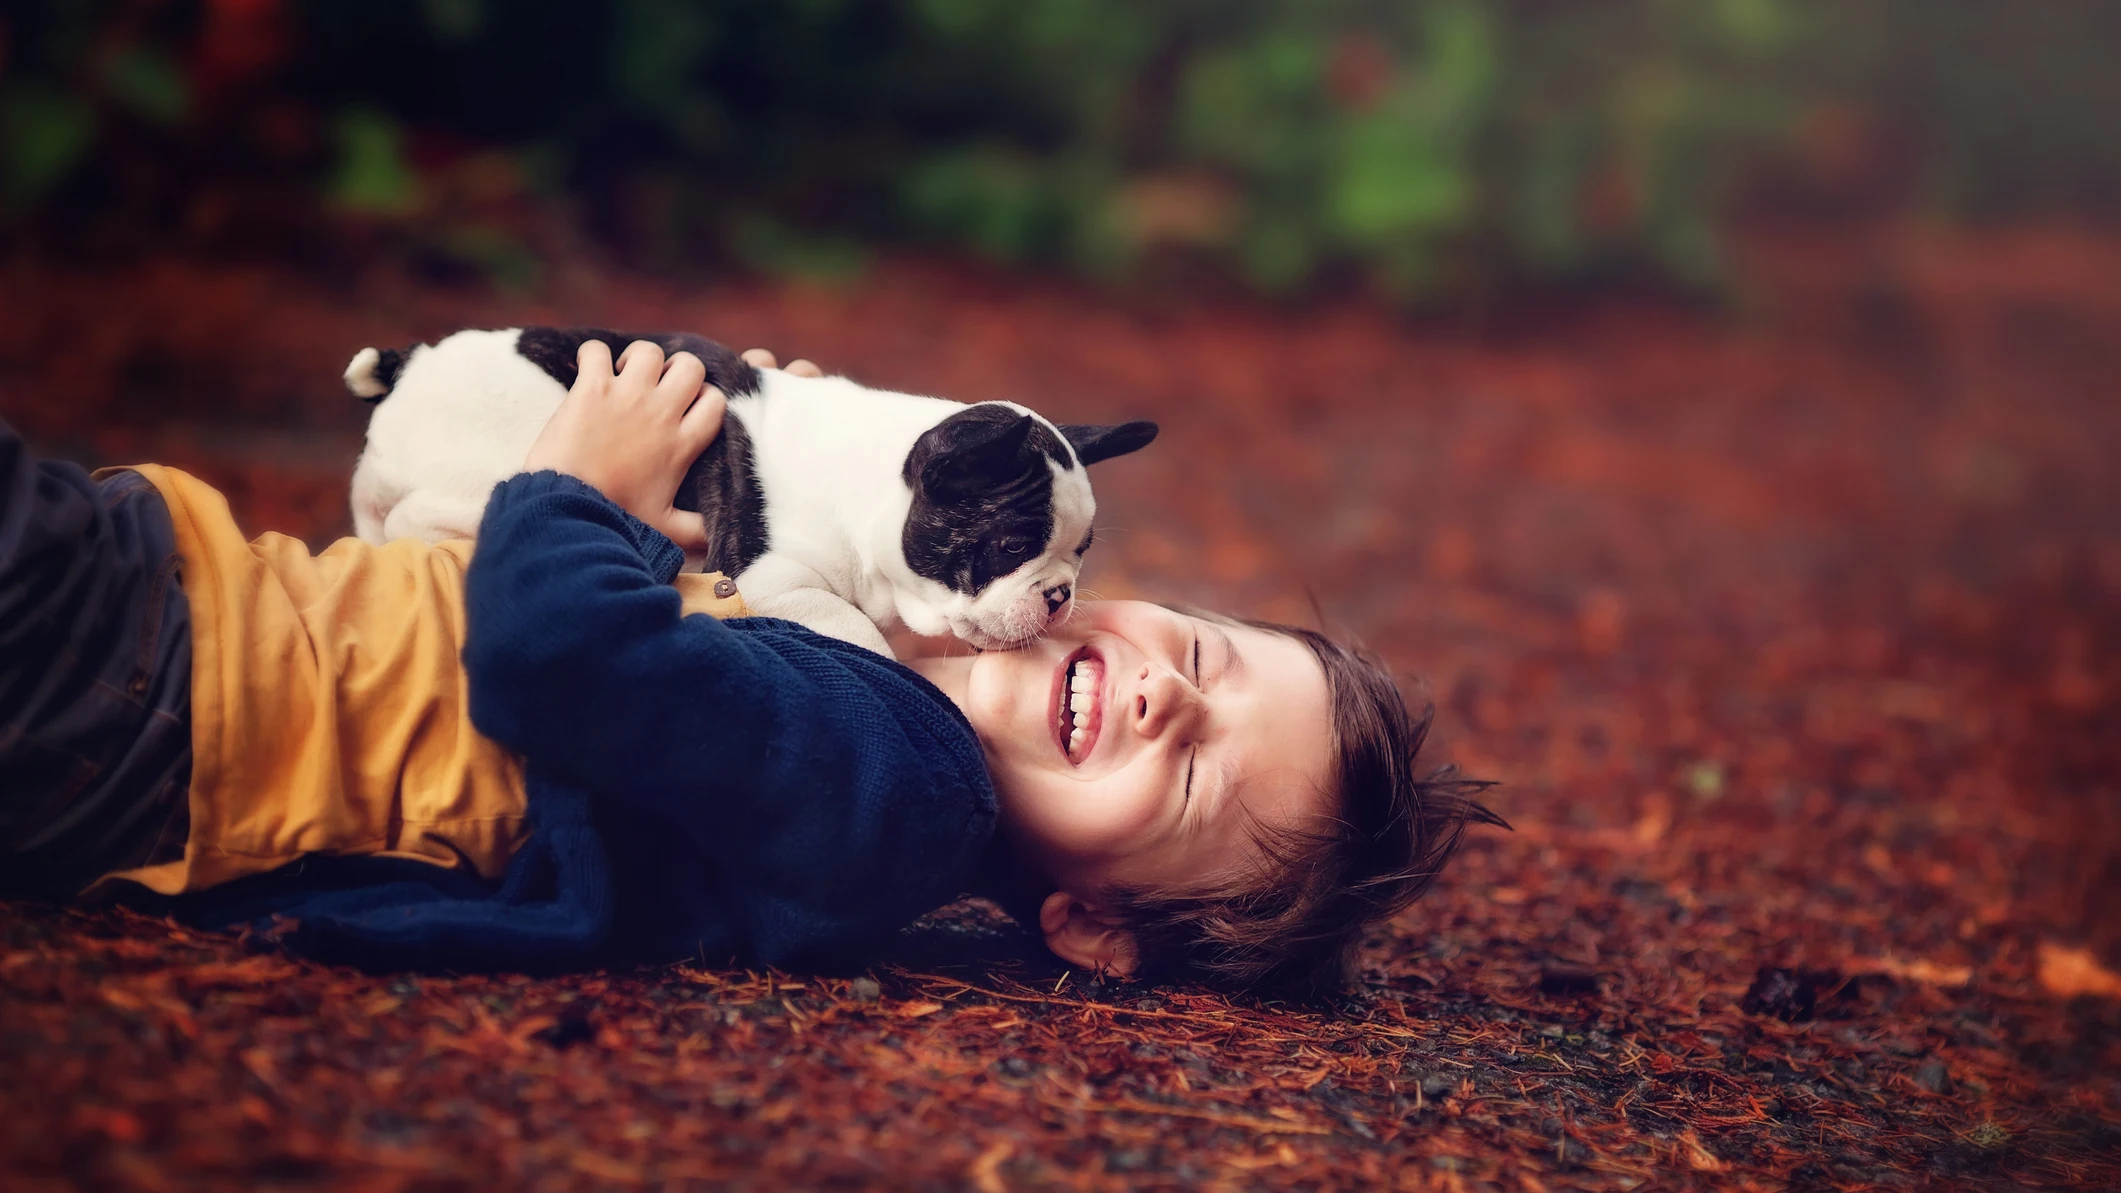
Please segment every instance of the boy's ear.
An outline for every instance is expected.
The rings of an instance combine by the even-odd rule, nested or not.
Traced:
[[[1140,967],[1140,954],[1134,935],[1097,906],[1087,903],[1064,891],[1055,891],[1042,902],[1039,911],[1039,926],[1050,951],[1072,965],[1130,978]]]

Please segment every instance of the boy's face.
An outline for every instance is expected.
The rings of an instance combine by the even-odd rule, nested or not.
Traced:
[[[1141,601],[1087,602],[1049,637],[1020,648],[916,664],[960,705],[980,738],[1000,800],[1002,827],[1019,856],[1062,890],[1088,900],[1112,886],[1186,889],[1238,874],[1257,858],[1252,832],[1312,827],[1333,808],[1330,706],[1326,679],[1314,655],[1299,641],[1252,628],[1205,621]]]

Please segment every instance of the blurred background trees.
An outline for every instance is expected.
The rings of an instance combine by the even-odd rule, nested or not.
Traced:
[[[149,243],[224,253],[345,251],[318,226],[362,230],[351,243],[511,285],[535,282],[555,228],[595,241],[639,268],[737,263],[772,272],[846,276],[877,246],[922,242],[1001,261],[1055,264],[1105,279],[1196,278],[1277,293],[1356,286],[1415,301],[1622,279],[1712,291],[1725,283],[1725,236],[1747,220],[2095,211],[2121,184],[2121,144],[2109,132],[2121,81],[2106,59],[2121,41],[2121,7],[2092,0],[1606,0],[725,0],[16,0],[0,27],[0,234],[68,254],[122,254]]]

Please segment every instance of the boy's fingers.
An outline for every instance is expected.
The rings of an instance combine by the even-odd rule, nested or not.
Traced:
[[[578,376],[613,376],[615,370],[609,347],[602,340],[588,339],[579,346],[577,356]]]
[[[664,357],[660,346],[646,340],[636,340],[628,345],[621,354],[617,363],[621,376],[633,379],[644,379],[652,380],[660,376],[664,367]]]
[[[671,402],[677,411],[681,412],[692,403],[701,388],[706,376],[705,364],[695,355],[689,352],[680,352],[669,358],[657,388],[658,395]]]
[[[769,350],[762,348],[753,348],[744,351],[741,356],[744,361],[758,368],[778,368],[776,356]],[[782,370],[792,375],[814,378],[823,377],[822,370],[810,360],[798,358],[790,363]]]
[[[726,396],[717,388],[709,386],[701,390],[697,399],[680,421],[679,439],[689,453],[695,454],[705,449],[720,433],[726,413]]]
[[[657,529],[682,549],[691,552],[703,552],[710,545],[703,516],[695,512],[672,509],[661,519]]]

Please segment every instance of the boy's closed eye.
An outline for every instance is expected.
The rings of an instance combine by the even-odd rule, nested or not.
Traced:
[[[1194,774],[1197,767],[1199,748],[1197,741],[1192,747],[1189,756],[1184,792],[1185,803],[1189,805],[1192,794]],[[1200,687],[1201,680],[1200,665],[1200,635],[1196,627],[1193,637],[1191,656],[1192,666],[1192,680],[1197,691]]]

